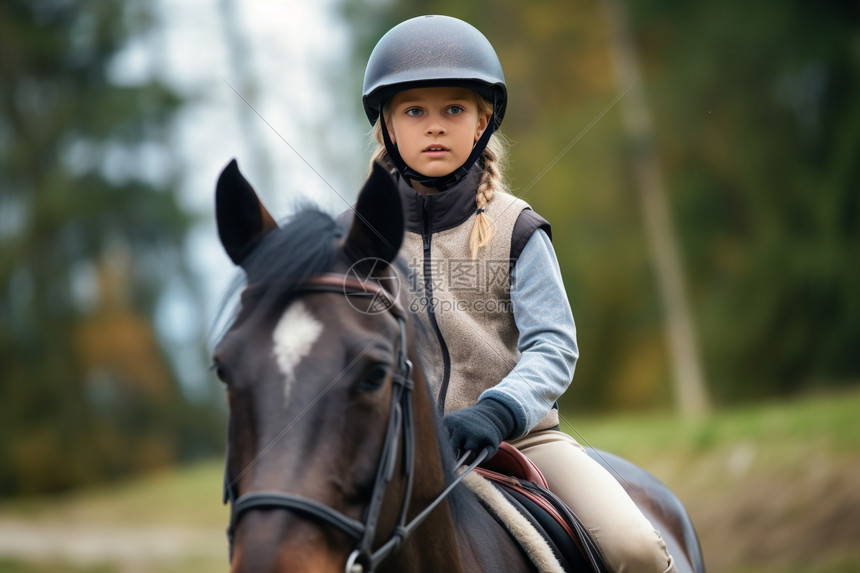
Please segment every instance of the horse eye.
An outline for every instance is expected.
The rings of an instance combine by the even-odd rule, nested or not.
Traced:
[[[219,362],[215,361],[210,367],[210,371],[213,371],[218,379],[222,382],[226,384],[227,382],[227,375],[225,370]]]
[[[369,368],[364,377],[361,384],[361,388],[368,390],[375,390],[382,386],[388,377],[389,367],[385,364],[376,364]]]

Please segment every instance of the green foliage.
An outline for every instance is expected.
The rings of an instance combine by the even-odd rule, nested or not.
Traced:
[[[807,6],[799,3],[702,2],[684,5],[656,0],[630,4],[634,37],[681,250],[711,391],[723,403],[853,382],[860,378],[860,296],[860,206],[858,152],[860,141],[858,10],[853,4],[841,2]],[[663,317],[618,106],[609,106],[621,90],[614,80],[607,21],[598,3],[545,1],[534,2],[376,2],[352,0],[344,3],[357,28],[356,73],[362,70],[374,42],[394,23],[419,14],[441,13],[463,18],[484,32],[499,52],[511,96],[503,131],[513,142],[510,178],[514,190],[552,222],[554,242],[577,324],[582,355],[572,390],[563,399],[569,409],[608,407],[637,408],[663,406],[670,402]],[[358,100],[360,82],[350,89]]]
[[[131,37],[146,30],[149,21],[144,2],[13,0],[0,5],[0,221],[0,449],[0,492],[56,490],[172,461],[189,447],[185,418],[188,413],[150,321],[167,277],[183,277],[183,265],[178,250],[190,221],[171,191],[174,170],[165,141],[166,130],[181,102],[176,94],[153,79],[122,86],[114,78],[117,55]]]
[[[724,399],[787,392],[815,385],[854,382],[860,373],[856,342],[860,336],[860,264],[860,196],[857,188],[860,172],[856,159],[860,141],[860,114],[856,105],[860,84],[860,52],[857,47],[860,11],[846,3],[807,6],[797,3],[760,2],[754,7],[736,1],[684,7],[656,2],[640,7],[637,19],[642,48],[653,74],[651,103],[659,119],[661,148],[664,152],[701,319],[703,340],[710,369]]]

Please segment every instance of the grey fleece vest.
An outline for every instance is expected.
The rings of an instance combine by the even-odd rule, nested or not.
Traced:
[[[494,386],[510,373],[521,357],[517,347],[519,333],[515,323],[510,299],[512,258],[517,256],[536,228],[543,227],[549,232],[549,225],[531,210],[527,203],[507,193],[496,192],[484,212],[494,224],[493,237],[473,261],[469,255],[469,238],[476,216],[475,194],[477,187],[477,176],[474,172],[454,188],[425,197],[400,180],[399,185],[406,218],[406,232],[400,255],[406,264],[401,283],[408,291],[409,308],[422,327],[421,346],[424,350],[422,362],[427,380],[446,413],[474,405],[482,392]],[[558,412],[553,408],[533,430],[545,429],[558,425]]]

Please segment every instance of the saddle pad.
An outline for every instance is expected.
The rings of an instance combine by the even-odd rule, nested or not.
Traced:
[[[545,538],[565,571],[571,571],[603,573],[608,571],[597,548],[595,543],[579,520],[554,494],[539,485],[511,476],[499,474],[479,467],[477,472],[494,484],[515,508],[529,519],[541,535]]]
[[[518,542],[540,573],[565,573],[565,570],[547,541],[530,520],[525,517],[488,479],[473,471],[462,481],[481,501],[490,512],[497,516],[513,538]]]

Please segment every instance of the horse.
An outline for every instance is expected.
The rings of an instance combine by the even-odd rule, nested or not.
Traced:
[[[233,319],[214,347],[212,367],[225,387],[229,409],[224,501],[231,504],[229,536],[232,572],[465,572],[482,571],[531,572],[537,570],[508,532],[467,487],[458,485],[464,474],[456,472],[467,456],[455,461],[437,408],[420,365],[420,333],[397,295],[397,256],[405,230],[399,196],[390,174],[377,164],[360,191],[349,226],[314,208],[303,209],[280,227],[232,160],[221,173],[216,188],[216,222],[221,243],[229,258],[244,272],[245,284]],[[655,478],[625,460],[597,451],[597,459],[610,467],[664,537],[679,571],[705,571],[691,521],[675,496]]]

